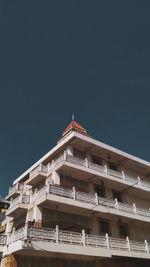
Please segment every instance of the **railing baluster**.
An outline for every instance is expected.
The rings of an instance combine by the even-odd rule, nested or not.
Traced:
[[[60,226],[56,225],[55,234],[55,238],[57,244],[59,241],[59,227]]]
[[[75,201],[76,199],[76,191],[74,186],[72,189],[72,196]]]
[[[146,239],[144,242],[145,244],[145,248],[147,253],[149,253],[148,243]]]
[[[108,233],[105,234],[106,242],[106,246],[109,250],[110,246],[109,237]]]
[[[115,206],[117,210],[118,212],[119,210],[119,206],[117,198],[115,198]]]
[[[123,170],[122,169],[122,175],[124,181],[125,179],[125,174]]]
[[[133,209],[136,215],[137,215],[137,211],[135,203],[133,203]]]
[[[88,168],[89,166],[88,160],[89,159],[85,158],[85,167]]]
[[[84,247],[86,244],[86,239],[85,230],[83,228],[82,233],[82,241]]]
[[[106,165],[104,165],[106,176],[108,174],[108,170]]]
[[[131,250],[130,247],[130,243],[128,235],[126,238],[127,243],[127,247],[129,251]]]
[[[64,161],[68,160],[67,159],[67,152],[65,150],[63,156]]]
[[[95,193],[95,201],[96,205],[99,205],[99,198],[97,193]]]
[[[47,190],[46,191],[49,195],[50,191],[50,181],[48,181],[47,184],[47,189],[46,187]]]

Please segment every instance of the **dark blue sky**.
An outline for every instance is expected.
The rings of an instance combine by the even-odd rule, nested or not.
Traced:
[[[32,164],[53,147],[64,129],[70,122],[72,113],[74,113],[76,121],[83,125],[94,138],[142,158],[150,161],[149,147],[150,127],[149,121],[150,108],[150,1],[134,1],[80,0],[57,0],[31,1],[0,0],[0,6],[0,129],[0,194],[5,195],[13,181]]]

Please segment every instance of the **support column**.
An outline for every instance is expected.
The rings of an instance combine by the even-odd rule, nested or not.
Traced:
[[[57,171],[54,171],[52,174],[52,180],[54,185],[59,185],[60,187],[60,176]]]
[[[0,266],[2,267],[6,267],[7,261],[7,257],[2,257],[4,258],[0,259],[1,261],[0,262]]]
[[[66,147],[66,151],[68,155],[73,156],[73,147],[69,145],[69,146]]]
[[[42,226],[42,208],[37,206],[34,206],[33,216],[34,222],[34,227],[37,228],[41,228]]]
[[[8,255],[6,261],[6,267],[17,267],[17,261],[14,255]]]

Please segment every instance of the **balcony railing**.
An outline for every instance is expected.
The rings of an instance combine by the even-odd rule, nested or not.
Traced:
[[[15,192],[20,190],[20,191],[24,189],[24,184],[17,184],[12,187],[10,188],[9,189],[8,195],[13,195]]]
[[[100,236],[96,235],[86,234],[84,230],[80,233],[61,230],[60,231],[58,226],[57,225],[55,229],[43,228],[34,228],[28,227],[28,224],[26,224],[25,227],[13,232],[13,234],[9,234],[7,237],[7,245],[8,245],[18,240],[28,240],[28,239],[37,241],[41,240],[45,241],[49,241],[53,243],[62,244],[67,244],[79,246],[95,247],[99,248],[108,249],[111,251],[115,250],[124,251],[131,253],[132,252],[149,254],[150,252],[150,244],[146,240],[142,242],[143,241],[138,241],[130,240],[127,236],[126,239],[124,239],[111,237],[107,234],[104,236]]]
[[[48,167],[42,164],[39,165],[34,169],[30,172],[30,178],[34,176],[35,175],[40,172],[47,173],[48,169],[46,168]]]
[[[21,228],[17,230],[13,230],[13,232],[12,233],[8,233],[7,238],[7,244],[10,244],[18,240],[22,240],[25,236],[25,227],[21,227]]]
[[[119,202],[116,198],[115,200],[101,197],[98,196],[97,193],[93,194],[81,192],[82,191],[77,191],[74,186],[72,189],[68,188],[64,188],[48,184],[48,185],[42,188],[38,191],[36,193],[34,197],[34,199],[39,199],[40,195],[42,195],[45,193],[43,192],[48,193],[60,196],[78,201],[92,204],[96,206],[104,207],[107,212],[115,213],[119,214],[123,216],[131,216],[137,219],[143,220],[147,219],[150,220],[150,210],[148,209],[141,208],[137,207],[133,202],[133,205],[128,204]]]
[[[15,206],[18,206],[20,204],[28,204],[30,201],[30,196],[21,194],[21,195],[15,198],[10,204],[10,206],[8,210],[8,214]]]
[[[64,154],[62,154],[50,163],[49,162],[46,166],[41,164],[39,165],[34,169],[30,172],[29,179],[30,180],[36,175],[40,172],[45,173],[43,174],[47,175],[51,172],[52,168],[57,166],[57,164],[61,163],[64,161],[70,162],[70,163],[93,170],[105,175],[117,178],[119,182],[120,181],[126,181],[133,185],[134,186],[141,186],[149,189],[150,191],[150,183],[145,181],[144,181],[138,177],[133,177],[128,175],[123,171],[117,171],[107,168],[106,164],[105,166],[98,165],[91,162],[86,159],[80,159],[76,157],[68,155],[65,151]]]
[[[24,188],[24,184],[20,184],[18,183],[12,187],[9,188],[8,195],[6,197],[7,201],[8,200],[12,199],[10,198],[13,197],[20,194],[21,192],[21,190],[22,192]]]

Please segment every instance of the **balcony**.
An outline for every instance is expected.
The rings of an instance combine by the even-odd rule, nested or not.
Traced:
[[[47,166],[45,166],[41,164],[39,165],[34,169],[30,172],[28,181],[27,182],[28,185],[32,185],[33,187],[33,185],[38,183],[44,178],[42,177],[46,177],[48,172]]]
[[[47,177],[53,170],[62,169],[67,167],[71,168],[78,173],[83,174],[89,178],[93,175],[93,176],[103,178],[110,183],[117,183],[120,187],[120,185],[125,186],[131,186],[136,189],[141,189],[150,192],[150,183],[145,181],[144,181],[138,177],[132,177],[128,175],[123,171],[122,172],[116,171],[110,169],[105,166],[98,165],[91,162],[86,159],[85,160],[77,158],[78,157],[70,156],[65,152],[62,154],[56,159],[46,165],[46,166],[41,164],[39,165],[34,169],[30,172],[29,178],[25,184],[32,185],[32,186],[38,183],[43,180],[43,177]]]
[[[100,197],[96,194],[91,194],[78,191],[73,187],[73,189],[63,188],[56,186],[48,185],[37,191],[33,198],[37,201],[40,206],[43,202],[48,201],[63,204],[72,208],[86,209],[91,210],[91,209],[98,213],[102,213],[115,214],[116,216],[120,216],[129,218],[134,220],[138,220],[146,222],[150,222],[150,210],[137,207],[133,202],[133,205],[118,202],[117,198],[116,200]]]
[[[24,195],[22,194],[16,198],[10,203],[10,207],[9,208],[6,212],[6,215],[9,216],[13,217],[19,214],[20,215],[21,215],[27,210],[29,202],[30,202],[30,197],[28,195]]]
[[[72,232],[61,230],[60,231],[58,226],[54,229],[34,228],[30,228],[27,223],[24,227],[12,233],[14,235],[8,234],[7,239],[7,246],[11,246],[9,250],[13,247],[13,252],[15,247],[11,245],[18,240],[22,240],[22,244],[20,249],[37,250],[50,253],[50,252],[58,254],[73,254],[79,256],[98,257],[109,258],[113,256],[133,257],[138,258],[145,258],[150,259],[150,244],[146,240],[142,242],[141,241],[129,240],[128,236],[126,239],[122,239],[111,237],[107,234],[104,236],[86,234],[84,230],[80,233],[76,232]]]
[[[23,191],[24,187],[24,184],[17,184],[13,186],[14,187],[9,188],[8,197],[7,195],[5,199],[7,200],[11,200],[9,199],[14,198],[18,196],[18,194],[19,196],[22,191]]]
[[[132,186],[135,188],[141,189],[150,192],[150,183],[142,180],[140,177],[132,177],[128,175],[123,171],[122,172],[116,171],[109,169],[106,165],[104,166],[98,165],[91,162],[86,159],[84,160],[76,157],[65,154],[62,156],[52,164],[51,163],[51,168],[55,166],[55,169],[61,169],[66,168],[66,166],[70,167],[78,172],[80,171],[83,174],[88,176],[86,177],[90,177],[90,175],[96,175],[94,176],[105,178],[107,182],[108,181],[112,183],[116,182],[123,185]]]

